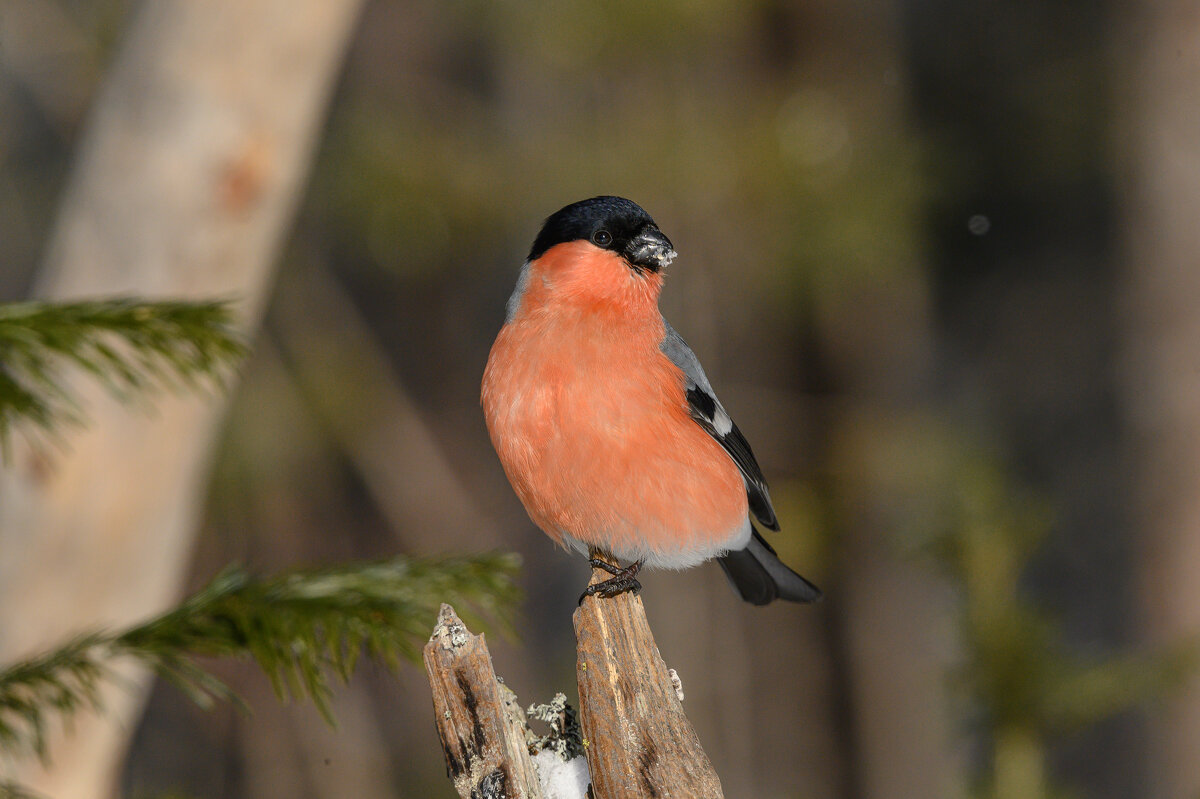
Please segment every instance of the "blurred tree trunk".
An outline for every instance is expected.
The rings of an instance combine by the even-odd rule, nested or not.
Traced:
[[[272,267],[304,182],[328,96],[362,0],[160,0],[142,5],[94,108],[48,253],[38,293],[52,299],[118,294],[185,298],[228,297],[236,300],[244,331],[254,331],[267,296]],[[63,451],[23,452],[0,476],[0,660],[7,661],[53,644],[81,629],[123,625],[160,611],[175,600],[185,575],[216,427],[225,404],[216,396],[156,396],[153,408],[120,406],[89,382],[80,387],[89,424],[84,431],[69,431]],[[50,765],[19,764],[12,777],[55,799],[110,796],[124,748],[143,700],[147,675],[125,669],[126,682],[105,691],[103,717],[79,717],[70,734],[52,740]]]
[[[1200,89],[1200,16],[1194,3],[1166,1],[1148,4],[1132,29],[1138,32],[1125,95],[1135,106],[1117,117],[1130,120],[1132,191],[1127,223],[1131,255],[1127,280],[1127,367],[1124,377],[1140,485],[1137,504],[1143,556],[1143,609],[1148,637],[1162,643],[1200,634],[1200,256],[1200,169],[1200,114],[1196,113]],[[1173,696],[1152,730],[1151,771],[1161,781],[1153,795],[1172,798],[1198,795],[1200,781],[1200,678]]]
[[[884,463],[896,440],[906,438],[932,400],[933,337],[930,281],[919,238],[909,231],[925,224],[918,191],[907,183],[922,180],[892,163],[904,160],[911,88],[901,55],[903,45],[897,5],[871,0],[860,0],[841,9],[851,35],[818,66],[823,87],[833,87],[856,102],[845,102],[844,122],[854,142],[845,158],[859,160],[879,196],[891,191],[910,200],[873,220],[877,236],[894,236],[899,246],[882,253],[867,271],[851,270],[833,280],[813,280],[808,352],[811,388],[820,398],[818,488],[826,497],[833,532],[834,580],[824,587],[830,597],[826,632],[838,694],[834,724],[846,762],[839,793],[846,799],[959,795],[966,782],[966,761],[957,745],[946,678],[959,656],[953,595],[933,564],[906,551],[895,463]],[[872,206],[879,198],[868,192],[860,202]],[[848,19],[871,20],[868,25],[850,26]]]
[[[942,575],[928,561],[904,554],[893,462],[886,455],[915,423],[928,386],[930,335],[926,288],[918,270],[902,270],[869,286],[854,287],[836,302],[856,309],[862,323],[852,342],[827,327],[819,332],[827,344],[824,354],[832,377],[855,401],[836,411],[827,424],[832,512],[840,533],[837,544],[838,582],[829,589],[839,599],[830,635],[846,693],[842,737],[850,746],[851,770],[843,789],[852,799],[881,799],[894,796],[951,796],[961,794],[967,781],[965,752],[957,745],[947,678],[960,656],[952,594]],[[825,322],[855,318],[842,308],[827,317]]]

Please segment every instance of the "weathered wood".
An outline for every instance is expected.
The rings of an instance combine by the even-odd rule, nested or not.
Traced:
[[[446,759],[448,773],[462,799],[543,799],[537,773],[527,749],[525,714],[517,704],[514,693],[498,682],[484,636],[471,634],[449,605],[443,604],[432,636],[424,651],[424,660],[432,688],[436,723]]]
[[[720,799],[723,795],[719,780],[683,710],[677,691],[651,633],[640,597],[628,592],[609,599],[586,597],[573,616],[578,645],[577,673],[581,721],[595,799]],[[597,568],[590,581],[594,584],[612,576]]]

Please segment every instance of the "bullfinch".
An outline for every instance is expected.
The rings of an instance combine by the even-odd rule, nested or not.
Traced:
[[[666,266],[677,256],[672,244],[642,207],[621,197],[601,196],[571,204],[548,217],[533,244],[508,303],[505,322],[492,346],[482,382],[481,401],[489,433],[507,476],[532,520],[555,542],[588,556],[593,566],[606,569],[613,578],[591,585],[585,595],[611,596],[641,587],[636,578],[641,565],[680,570],[716,557],[742,599],[761,605],[777,599],[811,603],[822,595],[816,587],[786,566],[751,524],[751,514],[764,528],[779,530],[765,479],[748,443],[715,394],[695,354],[661,314],[658,304]],[[629,566],[617,569],[596,557],[604,552]]]

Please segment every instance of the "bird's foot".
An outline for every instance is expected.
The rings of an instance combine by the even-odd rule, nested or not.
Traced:
[[[579,599],[580,605],[587,596],[599,596],[605,598],[610,598],[632,590],[635,594],[641,591],[641,585],[636,577],[645,560],[638,560],[625,567],[617,567],[597,557],[590,557],[589,562],[593,568],[599,568],[611,574],[612,578],[588,586]]]

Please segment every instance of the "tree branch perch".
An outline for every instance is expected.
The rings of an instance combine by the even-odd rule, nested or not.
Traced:
[[[484,637],[470,633],[449,604],[443,604],[431,639],[424,649],[424,661],[432,686],[436,723],[446,759],[448,774],[463,799],[543,799],[536,771],[527,748],[525,714],[516,703],[516,695],[497,680]]]
[[[502,796],[546,799],[724,799],[719,780],[682,708],[678,679],[666,667],[652,635],[640,597],[627,592],[612,598],[586,597],[573,616],[578,645],[577,676],[584,747],[591,783],[589,788],[578,759],[568,762],[570,778],[548,773],[562,764],[543,752],[531,759],[528,743],[533,739],[513,692],[497,681],[483,637],[470,634],[448,605],[444,605],[432,638],[424,652],[432,688],[437,725],[451,778],[462,799],[498,799]],[[597,568],[590,579],[593,584],[609,578],[609,574]]]
[[[596,799],[722,799],[720,781],[683,710],[676,687],[653,638],[640,596],[628,592],[607,599],[587,596],[573,615],[578,647],[577,673],[581,722],[586,743],[586,751]],[[592,585],[611,577],[600,569],[593,569]]]

